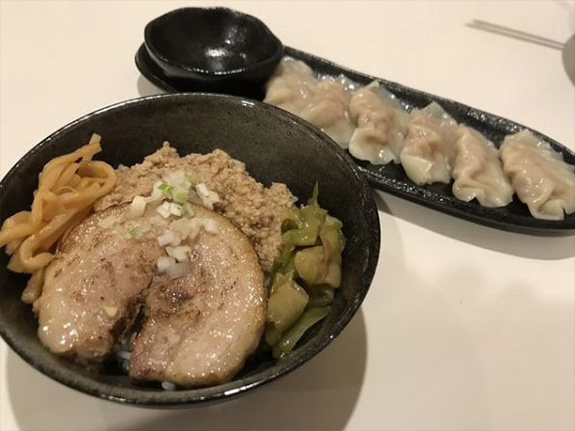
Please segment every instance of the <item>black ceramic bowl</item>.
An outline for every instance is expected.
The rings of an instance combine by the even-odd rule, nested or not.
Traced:
[[[153,20],[144,28],[145,46],[151,59],[162,71],[167,78],[181,81],[191,90],[211,90],[216,87],[221,93],[222,88],[234,89],[238,86],[261,86],[273,72],[283,53],[283,45],[264,23],[252,16],[226,8],[183,8],[172,11]]]
[[[0,223],[15,212],[29,208],[33,192],[37,185],[37,176],[44,164],[53,157],[69,152],[87,142],[92,133],[97,132],[102,136],[102,159],[115,166],[119,164],[132,165],[157,149],[163,141],[169,140],[181,155],[196,152],[204,153],[220,148],[245,163],[250,174],[262,183],[284,182],[303,202],[309,197],[316,180],[320,188],[320,204],[343,221],[347,242],[343,257],[343,280],[334,300],[332,313],[305,336],[297,349],[285,359],[277,361],[265,356],[251,358],[234,380],[226,384],[200,389],[165,391],[159,387],[134,385],[125,375],[109,370],[96,374],[70,361],[54,355],[42,346],[37,336],[37,322],[29,306],[21,302],[20,295],[26,281],[26,277],[7,271],[7,255],[0,250],[0,334],[21,357],[41,372],[70,387],[101,398],[131,404],[159,406],[183,406],[201,402],[226,399],[267,383],[293,370],[320,352],[341,332],[358,309],[368,291],[378,260],[380,237],[378,217],[371,190],[346,153],[322,133],[292,115],[270,106],[229,96],[198,94],[176,94],[142,98],[120,103],[88,115],[62,128],[44,140],[24,156],[0,182]]]

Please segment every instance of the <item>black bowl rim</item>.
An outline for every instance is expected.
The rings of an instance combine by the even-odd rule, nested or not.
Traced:
[[[144,33],[144,45],[150,54],[151,60],[156,62],[163,70],[166,66],[172,68],[177,68],[189,73],[191,75],[186,79],[193,79],[193,75],[200,75],[203,79],[210,78],[223,78],[247,73],[267,66],[280,60],[284,50],[283,44],[280,40],[269,28],[264,22],[253,16],[240,11],[225,7],[182,7],[168,12],[152,20],[145,26]],[[241,68],[222,71],[212,71],[191,66],[182,62],[176,58],[168,56],[160,49],[155,45],[152,33],[152,28],[161,24],[165,21],[172,19],[173,16],[183,13],[192,12],[203,13],[220,11],[235,16],[240,16],[262,27],[276,47],[274,53],[269,57]]]
[[[140,97],[119,102],[86,114],[55,131],[22,156],[0,181],[0,194],[22,166],[26,165],[32,156],[66,131],[103,113],[159,99],[212,98],[243,105],[250,105],[304,128],[311,134],[317,137],[327,145],[351,172],[357,181],[361,208],[358,212],[364,215],[368,224],[372,227],[371,243],[369,244],[367,260],[360,286],[352,304],[334,323],[327,337],[311,341],[305,351],[296,352],[291,356],[289,364],[283,367],[281,359],[271,368],[272,372],[262,379],[257,373],[225,384],[210,387],[173,391],[153,391],[119,387],[109,383],[91,381],[88,377],[80,376],[70,369],[61,370],[37,360],[18,344],[18,339],[12,337],[5,327],[0,327],[0,335],[11,348],[15,352],[30,365],[48,377],[68,387],[95,397],[124,404],[148,407],[183,407],[207,402],[222,401],[240,395],[274,380],[298,368],[320,352],[338,336],[359,309],[368,292],[378,264],[380,248],[380,229],[378,213],[372,191],[367,181],[350,157],[331,139],[314,127],[288,112],[262,102],[234,96],[208,93],[178,93]]]

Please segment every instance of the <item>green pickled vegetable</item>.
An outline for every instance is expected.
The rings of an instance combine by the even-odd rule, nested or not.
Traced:
[[[330,216],[326,216],[325,220],[319,229],[319,235],[322,245],[314,247],[302,249],[295,254],[294,264],[298,275],[309,285],[326,284],[334,288],[340,287],[341,282],[341,255],[344,245],[341,232],[341,222],[335,218]]]
[[[269,299],[266,319],[278,332],[282,333],[288,329],[299,319],[307,305],[309,297],[306,291],[293,280],[293,272],[286,274],[279,274],[276,276],[272,286]]]
[[[307,205],[315,206],[319,206],[318,202],[319,190],[319,186],[317,180],[312,191],[312,195],[310,198],[307,203]]]
[[[306,289],[309,295],[309,299],[308,306],[313,307],[320,307],[324,306],[329,305],[333,302],[334,296],[334,290],[330,286],[322,285],[317,285],[315,286],[308,286]]]
[[[327,267],[327,271],[325,276],[323,282],[333,288],[338,288],[341,284],[341,257],[342,256],[338,255],[338,259],[328,262]]]
[[[331,307],[327,306],[328,307],[311,307],[306,310],[296,324],[283,335],[279,342],[275,343],[272,350],[273,356],[276,358],[280,358],[290,353],[297,343],[308,329],[326,317],[331,312]]]
[[[305,332],[312,326],[328,314],[334,298],[334,289],[341,285],[341,254],[345,246],[345,240],[342,230],[342,223],[318,205],[318,186],[316,182],[311,198],[304,207],[293,209],[283,222],[281,228],[283,245],[280,256],[274,261],[269,279],[270,291],[265,337],[266,343],[272,347],[273,355],[277,358],[285,355],[291,351]]]
[[[341,227],[341,222],[333,217],[329,218],[334,220],[326,219],[326,222],[321,226],[319,234],[324,248],[324,259],[326,267],[325,276],[323,282],[334,288],[340,287],[341,281],[341,254],[343,250],[344,244],[342,240]]]
[[[265,333],[264,334],[266,343],[270,346],[272,346],[281,340],[282,332],[272,324],[267,324],[265,329]]]
[[[318,227],[309,226],[305,228],[299,229],[291,230],[283,234],[282,236],[284,243],[289,244],[296,246],[312,246],[316,243],[317,239],[318,231]]]
[[[345,246],[345,239],[341,230],[343,224],[336,218],[328,215],[324,223],[320,228],[319,234],[323,245],[327,247],[329,255],[341,254]]]
[[[298,224],[296,220],[288,218],[286,218],[282,223],[281,230],[282,234],[286,232],[291,230],[298,229]]]
[[[288,230],[282,234],[283,242],[288,245],[299,246],[312,246],[316,244],[320,227],[325,220],[327,215],[327,211],[317,206],[306,206],[297,211],[297,215],[290,220],[290,226],[297,225],[297,229]]]
[[[286,246],[281,255],[273,261],[270,277],[270,286],[274,284],[275,277],[277,273],[282,274],[287,273],[291,271],[295,271],[294,260],[294,246]]]
[[[305,248],[295,253],[294,264],[298,275],[309,285],[323,284],[327,271],[327,265],[325,261],[325,254],[323,246],[314,246],[316,247]]]

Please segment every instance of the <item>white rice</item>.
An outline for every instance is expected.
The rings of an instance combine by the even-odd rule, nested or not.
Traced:
[[[167,391],[171,391],[176,390],[176,386],[174,383],[167,381],[165,381],[161,383],[162,388]]]

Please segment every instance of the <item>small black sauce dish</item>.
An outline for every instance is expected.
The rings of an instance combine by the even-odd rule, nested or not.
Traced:
[[[120,164],[133,165],[158,149],[167,139],[180,155],[210,152],[218,148],[245,163],[247,171],[256,179],[268,187],[273,182],[284,182],[303,203],[310,197],[314,184],[319,183],[319,204],[343,222],[343,231],[347,239],[342,262],[342,283],[335,296],[331,313],[311,329],[288,356],[276,361],[269,353],[261,352],[250,357],[241,371],[229,382],[217,386],[175,390],[163,390],[159,383],[142,385],[134,382],[116,366],[106,366],[99,372],[52,353],[43,346],[37,334],[38,323],[30,307],[19,299],[28,277],[7,271],[8,255],[0,248],[0,334],[11,348],[33,367],[56,381],[87,394],[116,402],[141,406],[184,407],[234,398],[294,370],[315,356],[335,339],[350,321],[359,308],[369,289],[378,260],[380,241],[379,219],[370,186],[349,156],[324,134],[307,123],[280,109],[262,103],[230,96],[181,93],[146,97],[119,103],[87,115],[61,128],[28,152],[0,181],[0,225],[8,217],[19,211],[29,208],[41,169],[50,159],[69,152],[86,143],[94,131],[102,136],[102,152],[96,156],[116,167]]]
[[[283,45],[264,23],[252,16],[227,8],[180,8],[165,14],[148,23],[144,32],[146,49],[151,59],[162,71],[166,78],[185,82],[189,90],[227,92],[239,87],[261,87],[272,73],[283,55]]]

